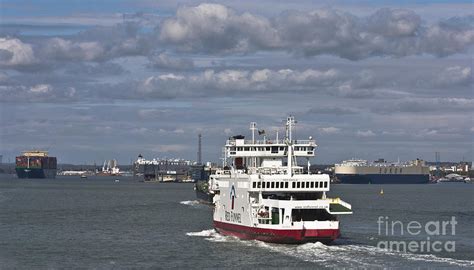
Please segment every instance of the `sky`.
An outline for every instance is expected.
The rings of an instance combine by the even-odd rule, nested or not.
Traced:
[[[474,157],[474,92],[473,88],[474,10],[472,1],[283,1],[277,0],[200,2],[196,1],[108,0],[99,1],[83,0],[0,0],[0,153],[6,163],[24,150],[42,149],[57,157],[60,163],[100,164],[106,159],[117,159],[120,164],[128,164],[140,154],[147,158],[171,158],[196,159],[198,133],[202,134],[203,160],[219,162],[226,138],[236,134],[250,135],[249,122],[257,122],[258,129],[264,129],[268,138],[284,133],[284,121],[291,113],[297,120],[294,136],[303,139],[313,136],[318,144],[317,154],[312,163],[329,164],[352,158],[398,160],[424,159],[432,162],[439,151],[442,161],[472,161]]]

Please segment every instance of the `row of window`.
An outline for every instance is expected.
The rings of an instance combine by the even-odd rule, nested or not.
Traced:
[[[255,147],[251,147],[247,146],[245,147],[230,147],[230,151],[234,152],[235,151],[270,151],[273,153],[277,153],[280,151],[285,151],[285,149],[286,147],[281,146],[277,147],[279,146]],[[294,149],[296,151],[312,151],[315,149],[312,147],[307,147],[299,146],[295,146]]]
[[[386,174],[389,173],[391,174],[392,172],[392,168],[384,168],[380,168],[379,173],[382,174],[382,172]],[[402,168],[393,168],[394,169],[393,172],[395,174],[399,173],[401,174],[402,172]]]
[[[279,182],[269,181],[266,181],[262,182],[252,182],[252,187],[255,188],[280,189],[278,188],[284,189],[288,189],[289,187],[289,182]],[[326,181],[308,181],[304,182],[292,182],[291,188],[297,188],[295,189],[306,188],[327,188],[328,186],[328,182]]]

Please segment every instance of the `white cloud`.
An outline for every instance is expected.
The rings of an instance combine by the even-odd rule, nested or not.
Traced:
[[[260,50],[283,50],[309,56],[325,54],[334,55],[353,60],[361,59],[373,56],[402,56],[423,54],[427,53],[442,56],[466,51],[474,42],[474,31],[471,27],[466,30],[440,24],[423,25],[420,16],[410,10],[402,9],[381,9],[366,17],[357,17],[351,14],[331,9],[319,9],[311,11],[287,11],[272,19],[248,13],[239,14],[233,10],[225,6],[217,4],[203,4],[193,7],[182,7],[178,9],[175,17],[165,20],[160,30],[160,40],[175,45],[182,50],[217,54],[233,52],[246,52]]]
[[[321,127],[323,128],[318,128],[318,130],[320,133],[329,134],[335,134],[340,133],[340,128],[332,127]]]
[[[450,85],[465,85],[471,83],[473,79],[471,69],[470,67],[460,66],[451,66],[446,68],[439,74],[439,75],[436,79],[439,85],[445,86]]]
[[[52,86],[47,84],[40,84],[38,85],[32,86],[29,91],[36,94],[44,94],[48,93],[52,91]]]
[[[173,57],[169,55],[164,53],[160,53],[160,54],[149,57],[150,65],[152,67],[158,69],[167,69],[182,70],[191,69],[195,66],[192,60],[188,59]]]
[[[95,41],[91,42],[75,42],[67,40],[60,38],[51,38],[46,44],[43,49],[43,53],[48,57],[56,59],[80,60],[87,61],[91,61],[100,60],[98,59],[104,56],[105,50],[100,43]]]
[[[133,128],[130,132],[133,134],[138,134],[143,135],[149,132],[149,129],[142,127],[138,128]]]
[[[374,137],[376,135],[373,131],[369,130],[358,130],[356,133],[357,136],[360,137]]]
[[[0,62],[0,66],[14,67],[17,66],[25,66],[30,65],[36,63],[36,60],[32,46],[30,44],[24,43],[18,39],[14,38],[0,38],[0,49],[1,53]]]
[[[308,91],[325,91],[329,87],[336,86],[344,79],[336,69],[320,70],[309,69],[301,71],[288,69],[276,70],[263,69],[261,70],[242,70],[228,69],[219,71],[209,70],[195,74],[187,74],[179,75],[172,73],[147,77],[144,81],[139,84],[138,92],[148,95],[154,95],[162,97],[178,97],[194,95],[206,95],[224,94],[236,90],[249,92],[264,91],[272,91],[272,92],[297,90]],[[322,89],[316,89],[319,85]]]

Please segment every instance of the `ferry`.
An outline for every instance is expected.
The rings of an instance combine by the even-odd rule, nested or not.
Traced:
[[[288,116],[285,127],[286,132],[284,139],[279,139],[276,132],[276,140],[268,140],[262,131],[258,131],[255,121],[250,124],[252,139],[246,141],[244,136],[240,135],[229,138],[225,146],[225,156],[227,165],[210,176],[210,184],[209,188],[214,195],[213,199],[214,205],[213,222],[215,230],[222,234],[250,240],[259,240],[267,242],[295,244],[309,242],[329,243],[340,237],[340,229],[337,215],[346,214],[352,214],[352,206],[338,198],[329,198],[325,195],[330,189],[330,179],[328,174],[311,174],[309,169],[310,165],[310,158],[315,156],[316,141],[311,137],[307,140],[293,140],[292,131],[296,122],[293,116]],[[263,136],[263,140],[255,140],[256,131]],[[304,166],[297,165],[301,159],[305,161]]]

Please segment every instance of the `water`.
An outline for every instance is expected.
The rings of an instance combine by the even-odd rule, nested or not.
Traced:
[[[212,208],[196,202],[192,184],[158,184],[140,183],[122,176],[119,183],[112,177],[80,179],[76,177],[61,177],[57,179],[21,180],[9,175],[0,175],[0,269],[43,269],[84,268],[91,269],[154,268],[282,268],[425,268],[474,268],[474,185],[463,184],[441,185],[383,185],[384,195],[379,195],[380,185],[333,185],[331,193],[353,204],[354,215],[341,217],[343,237],[328,247],[320,243],[311,243],[300,245],[281,245],[252,241],[244,241],[219,235],[212,230]],[[456,241],[456,252],[443,252],[427,254],[418,254],[382,251],[376,247],[381,240],[426,240],[426,233],[417,236],[399,235],[378,235],[378,216],[388,216],[391,220],[427,222],[434,220],[448,220],[455,215],[457,223],[455,235],[431,236],[433,240]]]

